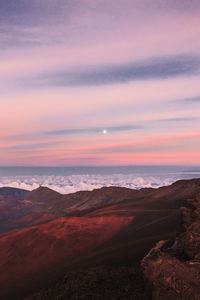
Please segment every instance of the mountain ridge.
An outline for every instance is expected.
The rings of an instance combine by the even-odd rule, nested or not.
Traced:
[[[182,221],[180,209],[189,199],[200,193],[200,178],[192,180],[183,180],[166,187],[162,187],[158,189],[149,189],[133,190],[115,187],[107,187],[89,192],[78,192],[74,194],[66,195],[66,200],[61,200],[55,199],[55,205],[60,201],[61,205],[68,200],[73,209],[78,201],[91,204],[90,210],[82,210],[82,216],[77,216],[76,210],[69,210],[69,213],[59,217],[50,215],[49,208],[32,212],[27,218],[31,220],[30,225],[4,233],[0,237],[0,248],[2,260],[0,282],[4,289],[0,292],[5,299],[21,299],[37,291],[41,288],[48,288],[51,282],[55,282],[67,272],[77,272],[91,268],[99,268],[106,266],[119,268],[130,265],[134,268],[139,265],[140,261],[157,242],[164,239],[174,240],[182,227]],[[39,188],[33,195],[50,193],[57,196],[57,193],[45,188]],[[27,193],[23,201],[31,202]],[[33,224],[35,217],[39,219],[40,224]],[[11,283],[13,290],[8,289]],[[95,204],[100,201],[100,207]],[[48,216],[54,219],[48,221]]]

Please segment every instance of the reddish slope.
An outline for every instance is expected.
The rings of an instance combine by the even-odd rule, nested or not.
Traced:
[[[17,219],[22,217],[33,212],[33,204],[29,201],[14,196],[10,196],[0,195],[0,234],[7,231],[19,228],[20,227],[17,223]]]
[[[177,208],[184,203],[187,198],[193,197],[196,193],[200,192],[200,179],[194,179],[192,180],[185,180],[179,181],[169,186],[156,189],[149,188],[138,190],[133,190],[125,188],[115,187],[106,187],[88,192],[90,191],[84,191],[66,195],[62,195],[45,187],[41,187],[31,192],[29,192],[13,189],[6,188],[1,190],[2,193],[21,194],[25,193],[25,198],[26,200],[18,198],[12,196],[9,201],[9,196],[0,196],[0,233],[2,233],[13,229],[24,228],[49,221],[62,216],[78,216],[87,215],[93,211],[103,208],[103,215],[113,213],[118,214],[131,214],[137,210],[162,209]],[[111,213],[109,206],[106,212],[104,208],[111,205],[115,205],[120,202],[120,207],[117,212],[113,206],[114,211]],[[20,218],[27,215],[28,216],[22,219]]]
[[[1,292],[3,299],[8,299],[13,297],[12,293],[16,294],[20,294],[20,290],[30,290],[35,288],[39,284],[40,287],[47,281],[55,276],[55,269],[58,273],[64,267],[68,265],[76,258],[89,253],[95,248],[108,240],[132,221],[133,217],[122,217],[110,216],[108,217],[99,217],[95,218],[77,217],[72,218],[64,217],[39,226],[35,226],[27,229],[13,231],[9,233],[0,236],[0,255],[1,259],[0,264],[0,280]],[[12,286],[12,291],[9,290]]]
[[[58,215],[56,216],[63,216],[63,214],[69,214],[73,215],[90,209],[94,210],[98,208],[104,207],[110,204],[119,202],[127,198],[131,197],[132,194],[137,191],[126,188],[114,187],[105,187],[100,189],[96,189],[92,191],[82,191],[71,194],[63,195],[56,192],[46,187],[40,187],[25,195],[25,198],[33,203],[36,207],[35,209],[38,211],[43,211],[53,213]]]
[[[46,223],[54,219],[55,219],[55,215],[49,213],[41,212],[34,212],[36,213],[31,213],[21,217],[16,220],[15,224],[17,228],[25,228],[36,225]]]
[[[44,211],[50,212],[58,208],[59,213],[65,213],[64,209],[77,209],[85,213],[88,217],[63,217],[42,225],[36,226],[26,229],[14,231],[0,236],[0,266],[1,270],[0,277],[0,284],[3,288],[0,293],[4,294],[3,299],[19,299],[20,291],[24,294],[35,291],[50,280],[59,276],[64,268],[73,269],[91,266],[111,264],[115,265],[124,264],[130,264],[138,261],[158,240],[163,239],[173,238],[180,227],[180,216],[179,207],[188,198],[200,191],[200,180],[191,180],[189,181],[180,181],[170,186],[157,189],[150,189],[132,190],[121,188],[104,188],[90,192],[82,192],[69,195],[52,194],[50,190],[41,188],[32,193],[32,202],[44,202]],[[95,206],[100,208],[95,211]]]
[[[25,195],[27,200],[32,202],[35,207],[35,211],[51,213],[59,217],[64,216],[62,215],[78,216],[86,214],[90,211],[93,211],[128,199],[136,206],[146,205],[147,203],[152,206],[163,208],[170,208],[179,207],[181,200],[182,204],[187,198],[191,197],[200,191],[200,179],[195,179],[191,180],[181,180],[169,186],[163,187],[157,189],[149,188],[144,188],[139,190],[117,187],[105,187],[91,191],[82,191],[71,194],[63,195],[56,192],[46,187],[41,187]]]

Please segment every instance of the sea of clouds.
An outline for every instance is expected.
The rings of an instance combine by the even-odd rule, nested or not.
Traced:
[[[135,189],[139,189],[145,187],[150,187],[157,188],[161,186],[165,186],[170,184],[174,182],[179,179],[177,176],[163,177],[162,178],[155,176],[136,177],[135,174],[129,174],[97,175],[90,175],[86,174],[84,175],[58,176],[10,176],[0,177],[0,187],[12,187],[24,189],[29,190],[33,190],[41,186],[45,186],[58,192],[64,194],[72,193],[77,191],[90,190],[96,189],[105,186],[117,186],[130,188]]]

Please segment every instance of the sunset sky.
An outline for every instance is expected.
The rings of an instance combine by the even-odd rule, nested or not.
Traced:
[[[200,0],[40,0],[0,0],[0,165],[40,166],[99,165],[169,164],[200,165]]]

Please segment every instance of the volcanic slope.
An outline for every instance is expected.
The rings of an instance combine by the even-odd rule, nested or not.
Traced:
[[[28,193],[30,192],[27,190],[17,188],[7,187],[1,187],[0,190],[0,196],[8,196],[19,197],[17,198],[23,197]]]
[[[162,207],[166,204],[169,209],[169,205],[173,208],[180,205],[180,201],[184,202],[187,198],[198,192],[200,189],[200,179],[194,179],[192,180],[180,180],[169,186],[162,187],[157,189],[149,188],[145,188],[137,190],[119,187],[105,187],[91,191],[82,191],[71,194],[63,195],[56,192],[46,187],[40,187],[25,195],[25,198],[33,203],[38,204],[38,209],[41,210],[59,214],[86,214],[90,210],[95,210],[102,207],[105,207],[111,204],[118,203],[127,199],[135,202],[135,205],[146,205],[147,203],[152,206],[154,205]],[[169,197],[171,197],[171,202],[169,198]]]
[[[132,190],[112,187],[78,194],[87,195],[85,199],[78,199],[83,203],[88,202],[89,197],[90,208],[81,210],[79,205],[79,212],[82,216],[65,216],[46,223],[20,230],[16,230],[0,235],[0,247],[1,267],[0,282],[2,299],[20,299],[42,288],[48,286],[63,276],[66,272],[105,266],[136,266],[142,258],[156,242],[162,239],[173,239],[180,230],[181,222],[179,207],[183,205],[185,201],[200,192],[200,179],[178,181],[170,186],[157,189],[150,189]],[[101,202],[101,208],[96,209],[96,198],[94,208],[92,208],[92,200],[95,195]],[[64,202],[74,198],[78,204],[77,195],[63,195]],[[77,206],[75,210],[70,210],[70,215],[73,211],[77,214]],[[117,202],[113,205],[115,197]]]
[[[1,213],[0,218],[0,233],[2,233],[14,229],[25,228],[34,225],[39,224],[64,216],[81,216],[86,215],[96,210],[124,201],[131,205],[132,209],[137,210],[138,208],[150,206],[153,210],[155,205],[157,209],[162,209],[165,207],[169,209],[177,206],[187,198],[191,196],[199,190],[199,181],[194,179],[189,181],[179,181],[169,186],[157,189],[147,188],[139,190],[135,190],[118,187],[106,187],[90,191],[82,191],[71,194],[63,195],[52,190],[46,187],[40,187],[30,192],[22,190],[10,188],[4,188],[0,189],[0,202],[0,209]]]

